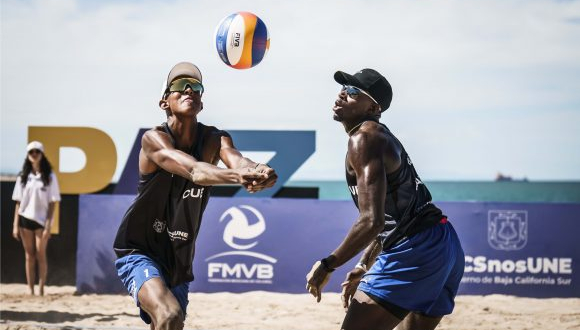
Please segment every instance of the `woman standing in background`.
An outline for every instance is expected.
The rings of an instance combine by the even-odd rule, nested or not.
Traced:
[[[34,141],[27,145],[27,154],[22,169],[17,178],[12,198],[16,203],[13,227],[13,237],[22,242],[25,251],[26,263],[26,276],[31,295],[34,295],[34,286],[36,279],[36,265],[38,261],[39,277],[39,294],[44,296],[44,287],[47,276],[47,266],[46,249],[50,234],[55,204],[61,200],[57,179],[48,160],[45,156],[42,143]]]

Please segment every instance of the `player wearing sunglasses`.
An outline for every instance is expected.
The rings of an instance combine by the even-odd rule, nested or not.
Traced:
[[[352,75],[339,71],[333,77],[342,87],[334,104],[333,111],[334,119],[342,123],[349,138],[346,160],[346,180],[359,215],[343,242],[327,257],[316,262],[307,276],[306,289],[320,301],[322,290],[334,269],[342,265],[364,250],[361,259],[355,268],[349,272],[343,284],[342,301],[347,312],[341,329],[393,329],[398,325],[400,330],[423,329],[434,329],[443,316],[452,313],[454,300],[464,268],[464,257],[460,242],[451,224],[441,210],[432,203],[429,191],[418,175],[404,147],[385,125],[379,122],[382,112],[389,108],[392,98],[392,89],[386,78],[373,69],[364,69]]]
[[[197,117],[203,108],[202,98],[204,90],[201,73],[197,66],[183,61],[172,68],[164,85],[159,106],[167,115],[166,122],[146,132],[142,139],[142,146],[139,156],[139,169],[140,177],[137,197],[124,216],[114,243],[114,249],[118,258],[115,264],[120,278],[140,309],[141,318],[154,329],[182,329],[186,312],[189,282],[193,281],[192,266],[195,250],[195,242],[212,185],[223,184],[240,184],[251,193],[274,186],[277,176],[273,169],[244,157],[234,146],[231,136],[226,132],[199,122]],[[226,169],[215,166],[220,160],[226,165]]]

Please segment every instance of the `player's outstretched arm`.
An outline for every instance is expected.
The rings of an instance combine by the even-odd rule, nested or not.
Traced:
[[[208,163],[197,160],[192,156],[174,148],[168,135],[164,132],[153,129],[148,131],[143,135],[142,142],[142,151],[140,155],[139,163],[140,171],[147,173],[151,173],[159,167],[169,172],[183,177],[201,185],[234,184],[241,184],[246,185],[257,180],[264,180],[268,176],[250,167],[243,167],[232,169],[223,169]]]
[[[219,156],[223,163],[229,168],[237,169],[236,168],[250,167],[261,173],[266,174],[266,178],[260,180],[256,180],[250,185],[244,185],[249,192],[256,192],[271,187],[276,183],[277,177],[276,171],[265,164],[257,163],[243,156],[235,147],[231,137],[226,131],[220,131],[220,145]]]
[[[383,157],[381,151],[385,146],[386,142],[384,138],[375,132],[367,132],[361,133],[360,131],[349,140],[347,161],[356,173],[359,209],[359,216],[343,241],[335,251],[327,257],[316,263],[307,277],[307,290],[320,301],[322,289],[327,282],[332,271],[345,263],[368,246],[384,228],[384,201],[386,193],[386,178]]]
[[[384,159],[381,151],[386,148],[387,142],[384,136],[374,131],[360,132],[349,140],[349,156],[347,161],[356,173],[359,210],[359,216],[343,241],[335,251],[328,258],[329,266],[333,268],[339,267],[355,256],[370,244],[384,228],[384,208],[387,184],[386,179]]]

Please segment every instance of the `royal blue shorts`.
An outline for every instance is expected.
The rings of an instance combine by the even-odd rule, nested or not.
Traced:
[[[450,222],[442,222],[430,228],[413,235],[380,254],[371,268],[363,277],[358,289],[385,302],[387,306],[391,304],[408,311],[421,313],[430,316],[441,316],[449,314],[453,311],[455,298],[459,284],[464,272],[464,254],[459,239]]]
[[[163,273],[160,266],[147,256],[139,254],[131,254],[116,260],[115,265],[119,276],[129,293],[133,298],[136,304],[140,309],[140,314],[141,318],[145,323],[150,324],[151,320],[150,316],[141,308],[138,298],[138,293],[141,287],[147,280],[158,277],[164,280],[164,281],[179,303],[185,317],[188,303],[188,291],[189,283],[184,283],[172,288],[169,287],[169,282]]]

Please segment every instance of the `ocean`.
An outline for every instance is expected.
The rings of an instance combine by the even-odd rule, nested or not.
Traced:
[[[434,201],[477,201],[500,202],[539,202],[562,203],[580,203],[580,182],[539,182],[505,181],[500,182],[488,181],[427,181],[425,182],[431,193]],[[351,198],[345,181],[290,181],[284,186],[315,187],[319,187],[319,200],[350,200]]]

